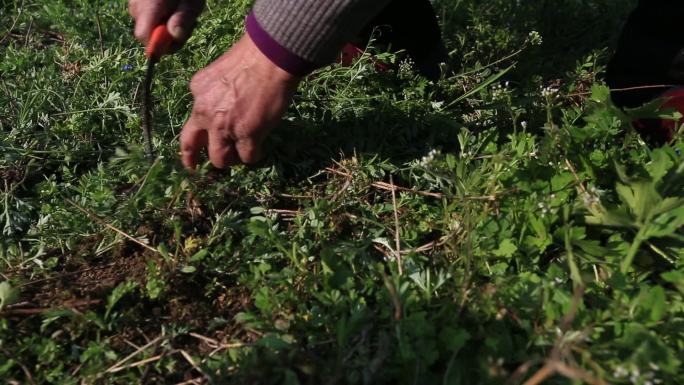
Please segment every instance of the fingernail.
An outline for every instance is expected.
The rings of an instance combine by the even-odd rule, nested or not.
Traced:
[[[182,27],[178,25],[171,27],[169,31],[174,38],[174,39],[179,40],[183,40],[185,35],[185,33]]]

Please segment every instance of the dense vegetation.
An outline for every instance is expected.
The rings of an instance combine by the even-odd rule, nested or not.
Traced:
[[[415,74],[409,62],[373,49],[351,67],[330,66],[304,81],[285,120],[268,141],[269,155],[259,166],[217,171],[207,164],[190,176],[177,159],[178,134],[192,104],[186,85],[192,74],[222,53],[240,35],[249,1],[210,1],[197,32],[184,49],[159,63],[155,83],[157,160],[150,166],[141,149],[140,87],[144,73],[143,49],[133,39],[125,1],[17,0],[0,2],[0,232],[0,379],[6,383],[423,384],[684,384],[684,163],[680,154],[682,141],[654,150],[645,145],[630,128],[628,114],[613,107],[602,80],[612,44],[633,1],[561,0],[514,2],[507,0],[444,0],[436,2],[450,54],[441,81],[429,82]],[[395,70],[377,72],[372,56],[397,65]]]

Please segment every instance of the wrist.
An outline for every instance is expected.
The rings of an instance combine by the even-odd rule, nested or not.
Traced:
[[[267,80],[289,85],[296,86],[300,81],[303,78],[284,69],[276,63],[271,60],[255,43],[249,34],[246,32],[240,40],[239,44],[244,44],[246,56],[250,63],[250,67],[254,67],[258,68],[257,72],[264,76]]]

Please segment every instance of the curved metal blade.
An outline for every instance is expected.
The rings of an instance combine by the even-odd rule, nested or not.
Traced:
[[[144,80],[143,89],[143,131],[145,143],[145,148],[146,154],[150,161],[154,161],[154,152],[152,139],[153,135],[152,118],[152,108],[153,104],[152,95],[152,84],[156,60],[153,57],[148,60],[148,65],[146,75]]]

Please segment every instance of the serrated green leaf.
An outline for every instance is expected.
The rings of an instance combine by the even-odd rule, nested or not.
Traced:
[[[667,174],[670,169],[675,164],[672,160],[663,149],[655,149],[651,154],[651,160],[647,165],[646,163],[646,168],[650,175],[653,181],[657,182],[661,180]]]
[[[15,302],[18,297],[18,291],[11,286],[8,282],[0,282],[0,311],[5,307]]]
[[[493,252],[496,256],[503,257],[507,257],[509,258],[513,256],[513,255],[517,250],[517,246],[513,243],[511,239],[504,239],[500,244],[498,248]]]

